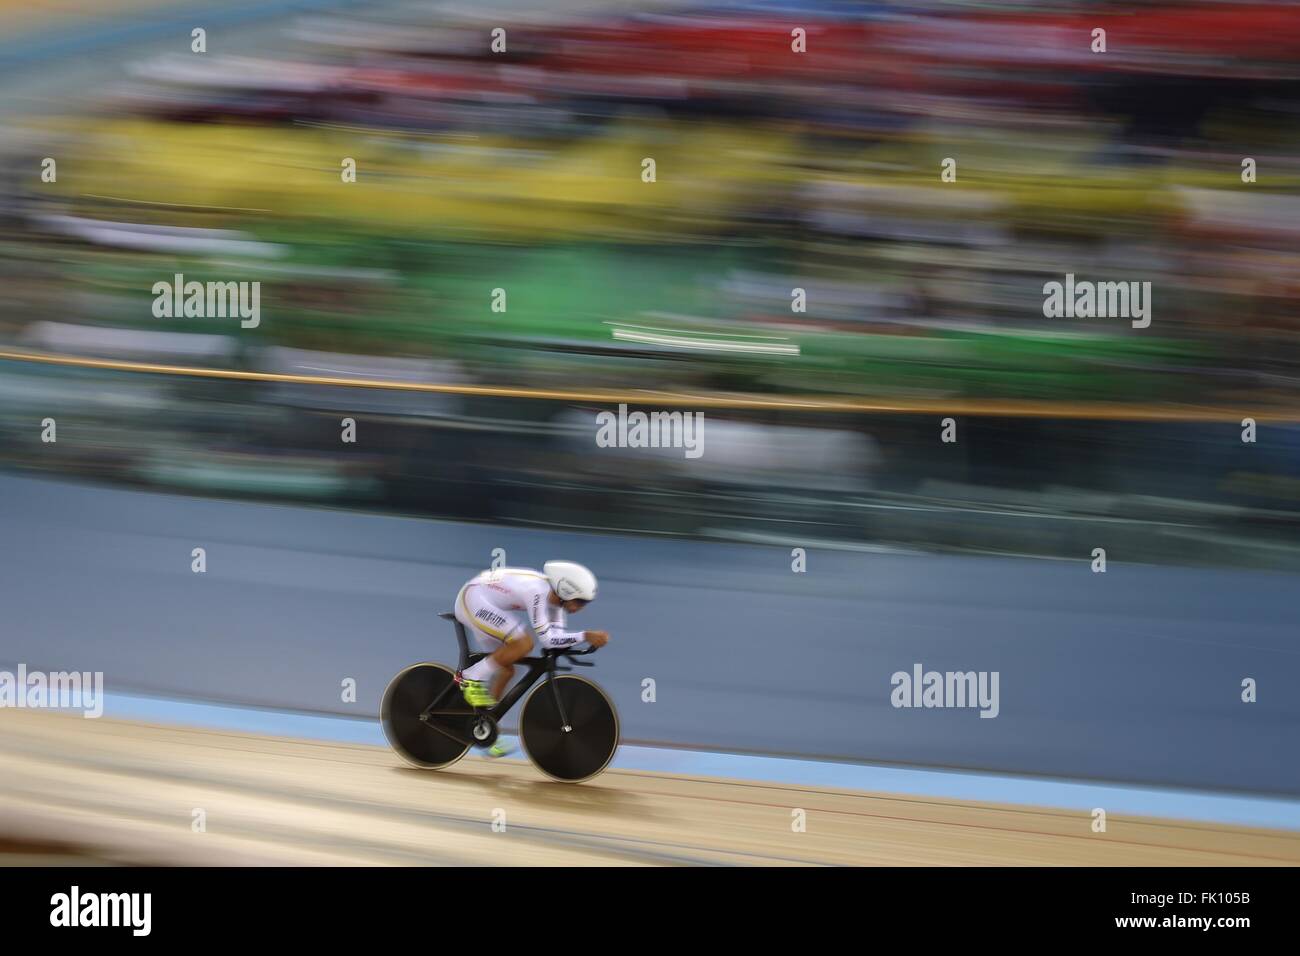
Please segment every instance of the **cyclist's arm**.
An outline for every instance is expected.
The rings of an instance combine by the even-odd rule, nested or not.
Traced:
[[[567,631],[550,621],[546,599],[549,594],[548,586],[533,589],[529,598],[528,609],[529,624],[539,645],[548,649],[558,649],[572,646],[585,641],[585,631]]]

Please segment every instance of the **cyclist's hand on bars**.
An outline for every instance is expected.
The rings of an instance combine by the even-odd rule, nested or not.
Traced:
[[[605,646],[609,639],[609,633],[602,631],[589,630],[584,632],[584,637],[586,641],[594,647],[599,648]]]

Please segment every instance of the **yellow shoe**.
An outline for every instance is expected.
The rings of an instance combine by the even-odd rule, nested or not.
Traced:
[[[476,680],[462,679],[462,693],[465,700],[472,707],[490,708],[496,706],[498,702],[493,696],[485,683]]]

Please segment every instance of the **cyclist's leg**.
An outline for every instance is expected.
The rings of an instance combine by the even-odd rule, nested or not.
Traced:
[[[458,595],[455,608],[456,617],[474,637],[481,651],[487,656],[464,671],[463,678],[474,683],[467,687],[466,697],[479,706],[492,706],[487,702],[489,693],[493,701],[498,700],[514,674],[514,662],[526,654],[531,646],[531,637],[522,625],[489,603],[478,600],[473,587],[465,586]]]
[[[491,685],[491,692],[493,697],[499,700],[504,694],[515,673],[514,663],[526,656],[534,646],[533,638],[526,630],[522,630],[499,648],[491,655],[491,660],[498,666]]]
[[[514,674],[514,662],[528,653],[532,646],[532,637],[523,626],[503,617],[499,609],[476,601],[473,589],[467,585],[458,595],[455,608],[456,617],[474,637],[485,657],[464,671],[463,693],[467,702],[476,707],[492,707],[500,700]],[[486,751],[490,757],[503,757],[512,752],[514,747],[499,739]]]
[[[484,697],[482,690],[475,694],[475,699],[488,706],[493,706],[502,699],[515,674],[515,662],[528,654],[533,646],[532,635],[522,629],[505,641],[483,635],[479,645],[491,653],[479,663],[495,668],[490,674],[485,674],[479,679],[485,684],[490,684],[490,689]],[[485,751],[489,757],[498,758],[506,756],[513,752],[514,746],[503,739],[498,739]]]

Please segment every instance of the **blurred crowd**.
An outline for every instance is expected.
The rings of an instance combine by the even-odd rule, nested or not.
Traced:
[[[31,351],[302,375],[580,390],[606,388],[884,399],[1103,401],[1140,412],[1187,404],[1252,409],[1294,406],[1300,350],[1294,301],[1300,279],[1300,6],[1244,3],[885,3],[788,0],[561,14],[535,7],[450,14],[434,3],[378,5],[295,21],[274,55],[180,51],[134,63],[129,81],[106,86],[94,116],[55,116],[22,131],[0,203],[0,345]],[[996,468],[934,457],[933,421],[719,412],[702,463],[620,466],[621,455],[573,448],[591,430],[583,407],[301,385],[257,385],[7,365],[0,379],[6,408],[32,414],[71,401],[70,414],[99,418],[95,469],[165,484],[374,502],[469,517],[487,485],[516,488],[531,504],[501,519],[566,522],[560,484],[579,479],[608,492],[606,526],[788,530],[809,521],[828,537],[975,548],[951,518],[880,531],[883,513],[989,505],[1035,514],[1149,518],[1155,498],[1233,509],[1268,509],[1271,522],[1231,512],[1232,535],[1284,534],[1297,510],[1298,459],[1282,439],[1247,463],[1232,459],[1234,428],[1094,425],[1055,429],[999,419],[978,426],[1002,455]],[[1153,323],[1141,330],[1120,319],[1044,317],[1044,284],[1069,274],[1101,281],[1150,281]],[[187,280],[261,282],[262,321],[250,329],[226,317],[157,317],[152,288],[179,273]],[[369,416],[385,441],[339,452],[337,411]],[[15,437],[11,457],[35,468],[47,451]],[[1005,550],[1033,550],[1052,530],[1007,536]],[[1195,490],[1180,475],[1190,454],[1209,469]],[[638,480],[676,500],[650,502],[625,493]],[[54,182],[36,176],[45,156],[58,160]],[[467,489],[428,490],[454,472]],[[851,501],[875,517],[841,521]],[[1100,447],[1116,467],[1087,467]]]

